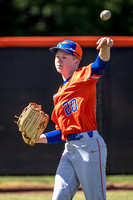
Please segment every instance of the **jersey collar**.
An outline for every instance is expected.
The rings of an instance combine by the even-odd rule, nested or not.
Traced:
[[[71,76],[63,82],[63,85],[65,85],[71,77]]]

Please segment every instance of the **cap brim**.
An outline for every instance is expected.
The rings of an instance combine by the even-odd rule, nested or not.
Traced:
[[[60,48],[56,47],[51,47],[50,50],[52,53],[56,53],[57,50],[61,50],[68,53],[72,55],[74,55],[73,52],[73,51]]]
[[[81,60],[81,56],[79,55],[75,52],[71,50],[61,48],[57,47],[52,47],[49,49],[52,53],[56,53],[58,51],[56,50],[61,50],[71,55],[75,56]]]
[[[56,53],[57,49],[60,49],[56,47],[52,47],[49,49],[52,53]]]

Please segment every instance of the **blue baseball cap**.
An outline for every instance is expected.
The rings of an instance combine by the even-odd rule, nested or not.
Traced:
[[[57,53],[55,52],[59,49],[64,51],[70,54],[75,56],[81,60],[82,56],[82,48],[77,43],[70,40],[67,40],[63,41],[59,43],[58,44],[57,46],[53,47],[50,48],[50,51],[54,53]]]

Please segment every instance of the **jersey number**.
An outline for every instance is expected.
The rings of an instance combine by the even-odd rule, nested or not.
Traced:
[[[70,100],[70,102],[67,101],[63,103],[63,105],[65,112],[67,116],[71,115],[72,113],[77,111],[77,101],[75,97],[74,99]]]

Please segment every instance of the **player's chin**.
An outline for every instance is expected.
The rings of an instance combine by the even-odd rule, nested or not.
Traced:
[[[63,72],[61,70],[57,70],[58,73],[63,75]]]
[[[56,68],[57,72],[62,73],[63,71],[63,67],[59,66],[56,66]]]

